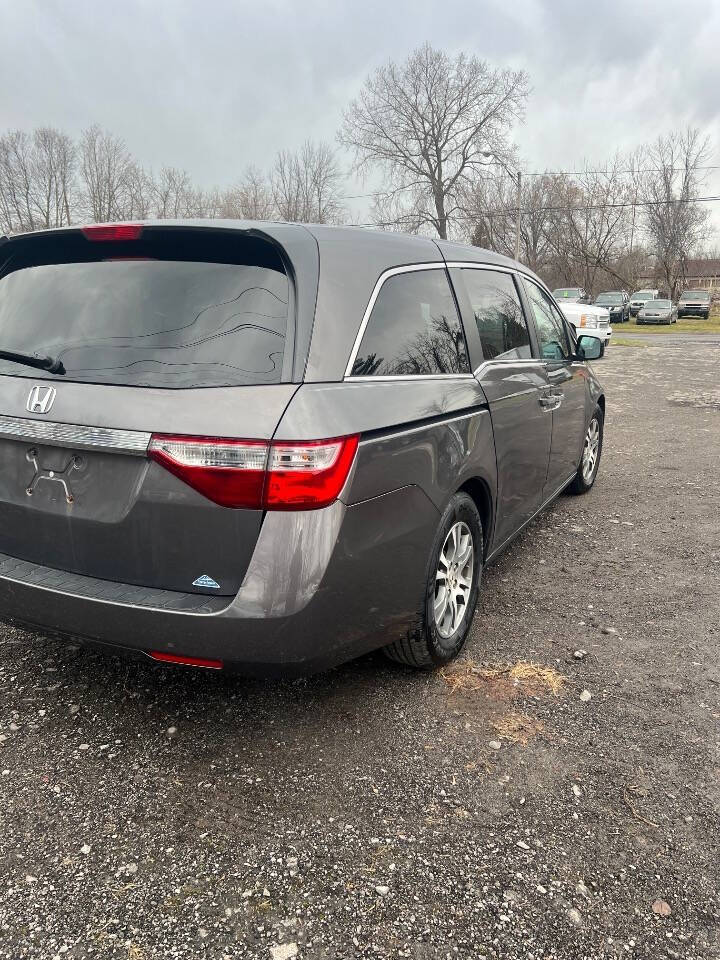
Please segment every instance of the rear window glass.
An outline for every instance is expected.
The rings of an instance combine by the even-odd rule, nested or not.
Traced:
[[[462,273],[482,345],[484,359],[530,359],[531,353],[529,333],[514,281],[509,274],[487,270],[465,269]]]
[[[77,233],[13,240],[3,250],[5,261],[0,269],[0,350],[47,355],[61,359],[67,373],[60,377],[0,359],[0,374],[98,383],[179,388],[277,383],[281,378],[288,319],[288,281],[278,252],[266,241],[217,231],[147,229],[136,242],[96,243]]]
[[[353,376],[412,376],[465,373],[470,371],[464,335],[445,269],[429,269],[393,275],[385,281],[376,300],[352,368]]]

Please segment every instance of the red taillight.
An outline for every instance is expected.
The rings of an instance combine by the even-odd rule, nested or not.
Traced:
[[[264,494],[264,508],[271,510],[286,510],[316,508],[324,507],[336,500],[344,485],[356,454],[359,436],[322,441],[313,441],[302,444],[274,442],[270,448],[267,475]]]
[[[223,669],[223,662],[219,660],[177,655],[158,651],[151,651],[147,654],[154,660],[161,662],[198,667],[209,669]]]
[[[209,499],[223,506],[262,508],[262,495],[266,473],[268,446],[267,442],[196,437],[153,435],[148,450],[149,456]]]
[[[148,450],[150,457],[212,501],[224,506],[272,510],[320,509],[337,499],[349,474],[358,446],[358,436],[306,442],[274,442],[174,435],[153,435]]]
[[[139,239],[142,233],[143,228],[142,224],[128,224],[93,225],[82,227],[82,233],[89,241],[98,242],[104,242],[131,241]]]

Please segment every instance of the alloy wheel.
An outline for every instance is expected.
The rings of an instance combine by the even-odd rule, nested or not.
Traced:
[[[434,605],[435,622],[438,633],[445,639],[451,637],[457,630],[467,613],[472,583],[474,564],[474,546],[472,533],[468,525],[462,521],[457,521],[449,530],[439,555],[435,586]]]
[[[589,485],[592,481],[598,460],[600,439],[600,429],[598,420],[594,417],[591,421],[585,438],[582,461],[582,474],[584,482]]]

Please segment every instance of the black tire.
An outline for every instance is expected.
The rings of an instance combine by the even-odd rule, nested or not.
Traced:
[[[575,477],[567,488],[570,493],[577,495],[586,494],[593,487],[599,467],[602,451],[604,427],[604,415],[599,405],[595,410],[588,424],[583,444],[583,454]],[[586,478],[584,469],[585,457],[585,449],[593,422],[597,422],[599,434],[596,459],[590,475]]]
[[[441,517],[429,557],[419,625],[402,638],[383,649],[390,659],[418,668],[430,670],[445,665],[457,657],[464,645],[471,626],[478,596],[483,564],[483,532],[481,519],[473,499],[461,491],[452,497]],[[454,632],[448,636],[443,636],[439,630],[435,615],[437,573],[440,563],[440,555],[450,531],[458,523],[464,523],[472,536],[473,554],[473,565],[468,600],[464,607],[464,612]]]

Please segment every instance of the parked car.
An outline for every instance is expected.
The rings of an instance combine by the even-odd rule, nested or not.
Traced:
[[[383,646],[394,659],[425,668],[449,662],[465,644],[480,588],[481,571],[562,489],[584,494],[595,482],[602,448],[605,395],[588,361],[603,356],[603,342],[595,336],[574,334],[542,282],[523,265],[478,248],[424,238],[343,228],[230,221],[182,221],[90,226],[15,236],[0,243],[0,616],[31,627],[129,651],[158,661],[216,669],[233,666],[250,673],[307,672]]]
[[[637,324],[671,324],[677,322],[678,311],[676,306],[668,299],[655,299],[646,302],[639,312],[637,318]]]
[[[711,300],[711,295],[709,291],[694,289],[692,290],[685,290],[681,295],[677,307],[677,316],[698,316],[708,319],[710,314]]]
[[[558,303],[570,302],[581,303],[589,303],[589,298],[585,290],[580,287],[571,287],[569,288],[558,288],[553,291],[553,296]]]
[[[610,340],[612,333],[609,310],[607,308],[593,305],[561,301],[560,306],[565,317],[574,327],[577,335],[587,332],[602,339],[606,343]]]
[[[627,293],[623,291],[608,291],[598,295],[595,300],[595,305],[607,309],[609,313],[611,323],[622,323],[630,320],[630,308],[629,297]]]
[[[640,310],[647,301],[657,298],[659,294],[659,290],[643,289],[637,291],[631,295],[629,303],[630,317],[636,317]]]

